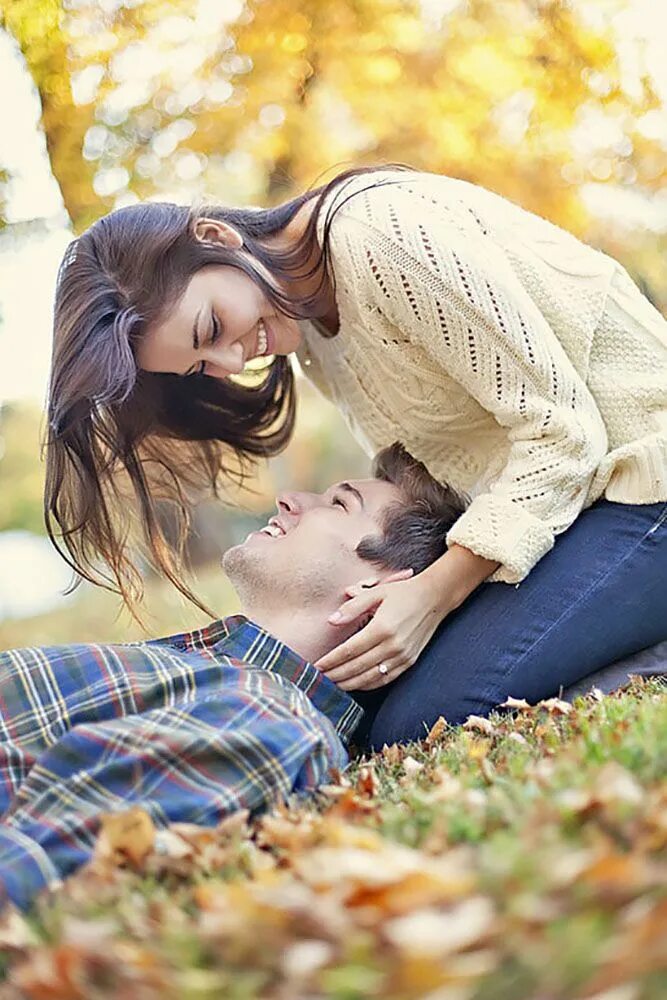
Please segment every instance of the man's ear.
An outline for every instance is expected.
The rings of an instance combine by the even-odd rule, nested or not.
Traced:
[[[243,246],[243,238],[235,228],[219,220],[207,217],[203,217],[196,220],[193,229],[193,235],[198,241],[213,243],[233,249],[238,249]]]

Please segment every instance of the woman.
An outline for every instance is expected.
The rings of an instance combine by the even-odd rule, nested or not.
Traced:
[[[158,486],[187,520],[193,490],[239,468],[239,460],[278,453],[288,442],[294,422],[294,390],[288,355],[295,351],[306,374],[342,411],[369,455],[397,438],[438,477],[473,495],[470,506],[447,535],[447,552],[428,570],[410,579],[348,595],[337,620],[369,623],[317,665],[365,706],[369,745],[419,737],[441,713],[451,722],[488,710],[511,694],[536,700],[615,660],[667,637],[667,325],[615,261],[497,195],[463,181],[392,164],[346,171],[327,185],[270,211],[205,206],[198,211],[156,202],[118,210],[97,222],[69,248],[58,278],[47,456],[46,513],[52,539],[59,526],[72,564],[83,576],[100,582],[99,557],[111,570],[105,579],[131,601],[138,578],[124,548],[131,519],[138,514],[152,559],[182,590],[179,557],[160,532],[154,504]],[[273,356],[264,381],[242,385],[233,379],[252,357]]]

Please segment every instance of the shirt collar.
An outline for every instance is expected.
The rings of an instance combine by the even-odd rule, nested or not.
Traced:
[[[343,741],[348,742],[365,712],[358,703],[312,664],[243,615],[233,615],[215,621],[201,629],[171,637],[169,642],[190,650],[208,649],[244,662],[253,667],[258,667],[280,674],[307,694],[317,709],[327,716]]]

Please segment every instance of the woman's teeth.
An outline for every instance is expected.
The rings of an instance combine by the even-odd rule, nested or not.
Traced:
[[[262,356],[266,354],[268,347],[268,338],[264,322],[260,319],[258,326],[257,351],[257,356]]]

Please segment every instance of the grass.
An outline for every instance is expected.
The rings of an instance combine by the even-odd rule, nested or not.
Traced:
[[[212,831],[180,826],[156,833],[148,823],[143,841],[105,827],[94,861],[25,918],[13,911],[0,924],[0,949],[5,951],[3,998],[136,998],[310,1000],[314,998],[424,1000],[662,1000],[667,991],[667,689],[657,681],[639,682],[608,698],[590,696],[570,706],[556,699],[454,728],[438,723],[426,740],[358,758],[313,798],[293,799],[254,821],[240,813]]]

